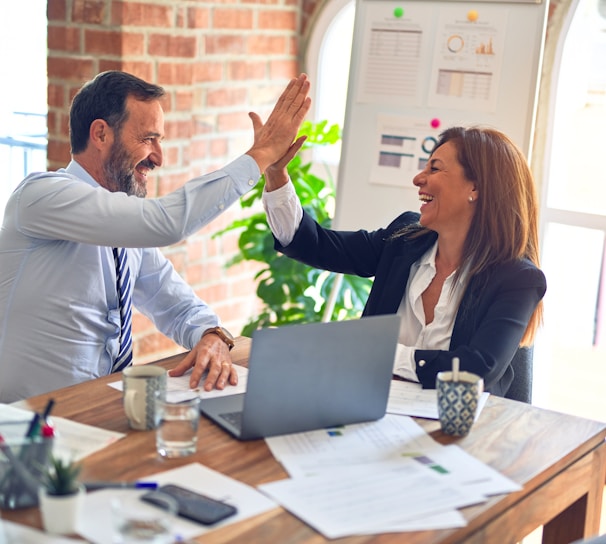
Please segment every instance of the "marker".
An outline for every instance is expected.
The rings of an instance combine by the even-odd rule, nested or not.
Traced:
[[[25,436],[27,438],[31,438],[35,436],[38,432],[39,428],[40,416],[37,412],[35,412],[30,423]]]
[[[87,491],[102,489],[116,488],[127,489],[158,489],[158,482],[116,482],[98,481],[96,482],[85,482],[84,485]]]
[[[47,404],[42,415],[42,422],[46,422],[51,412],[55,402],[51,397],[47,403]]]

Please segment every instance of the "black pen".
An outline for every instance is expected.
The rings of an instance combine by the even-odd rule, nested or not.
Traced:
[[[114,488],[131,489],[158,489],[158,482],[145,482],[141,481],[133,482],[118,482],[98,481],[93,482],[85,482],[83,484],[87,491],[102,489]]]
[[[53,398],[49,399],[45,408],[42,415],[42,421],[45,423],[47,419],[51,412],[55,402]]]

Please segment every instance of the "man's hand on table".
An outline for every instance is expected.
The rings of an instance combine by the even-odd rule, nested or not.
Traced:
[[[180,362],[176,367],[168,372],[169,376],[176,377],[184,374],[193,367],[189,385],[192,389],[197,388],[204,373],[208,369],[208,374],[203,384],[204,390],[209,391],[215,388],[221,390],[228,384],[237,385],[238,377],[236,370],[233,366],[229,348],[221,338],[215,334],[206,334],[199,342]]]

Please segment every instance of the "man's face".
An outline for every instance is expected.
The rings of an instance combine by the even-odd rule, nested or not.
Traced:
[[[104,175],[108,188],[114,192],[120,191],[140,197],[145,197],[147,193],[147,175],[157,166],[161,166],[163,159],[161,144],[164,134],[164,120],[163,113],[160,103],[156,100],[143,102],[129,96],[126,103],[126,107],[129,114],[120,131],[114,131],[114,138],[108,155],[103,164]]]

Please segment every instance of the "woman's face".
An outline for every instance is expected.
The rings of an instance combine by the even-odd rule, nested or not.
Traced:
[[[451,142],[446,142],[434,151],[423,170],[413,178],[413,183],[418,189],[419,198],[422,202],[420,224],[441,234],[460,231],[466,236],[475,210],[475,202],[478,196],[474,183],[466,179],[462,167],[457,159],[457,151],[455,145]]]

